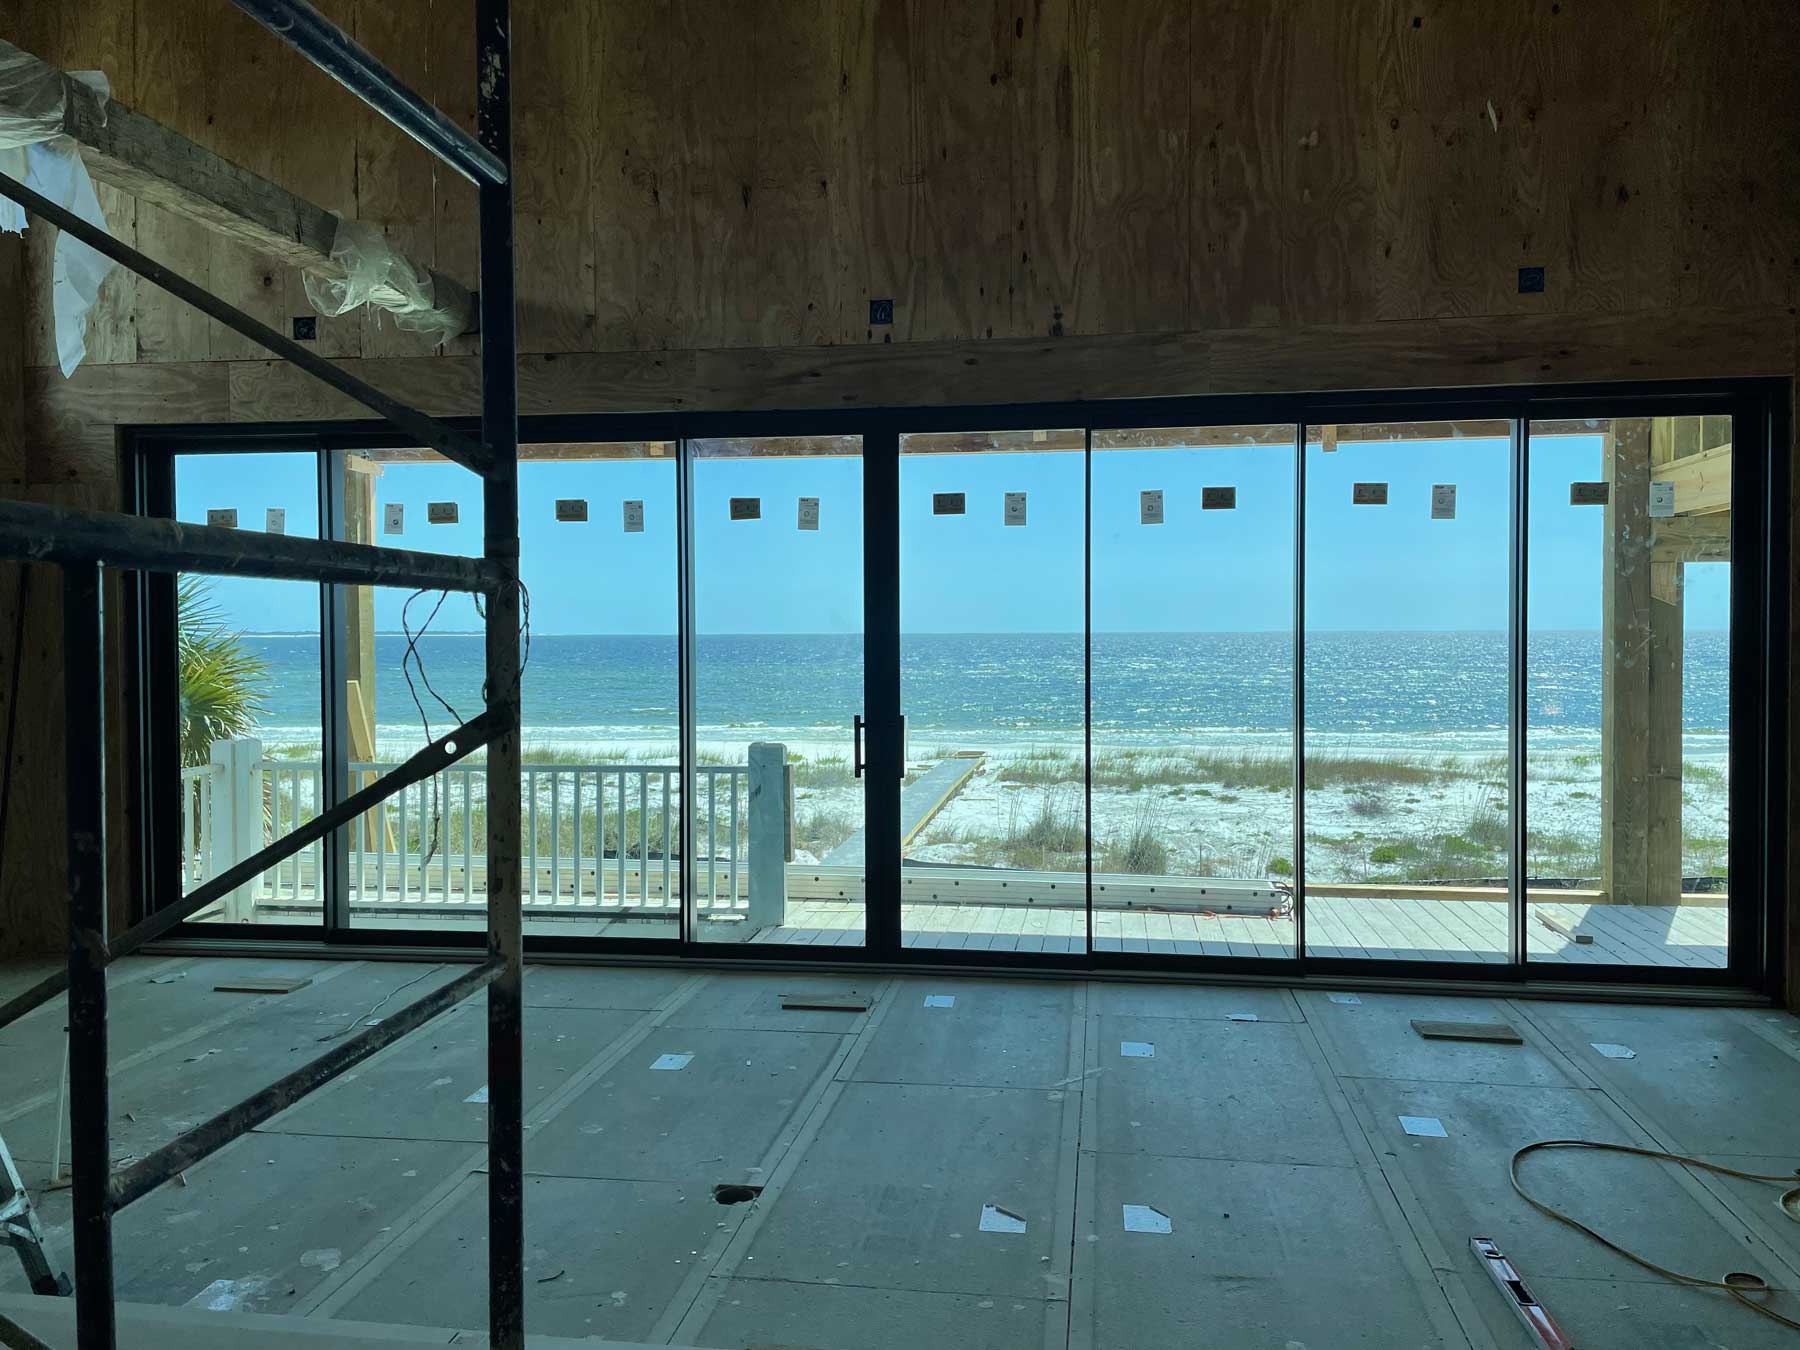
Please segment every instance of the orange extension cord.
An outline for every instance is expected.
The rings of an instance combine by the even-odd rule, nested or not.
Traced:
[[[1795,1331],[1800,1331],[1800,1321],[1782,1314],[1761,1300],[1775,1293],[1760,1276],[1746,1272],[1729,1272],[1717,1280],[1670,1270],[1616,1243],[1580,1221],[1528,1193],[1519,1176],[1519,1165],[1527,1155],[1542,1150],[1564,1148],[1596,1150],[1643,1157],[1703,1169],[1720,1175],[1785,1186],[1777,1204],[1788,1218],[1800,1223],[1800,1169],[1788,1174],[1756,1174],[1682,1155],[1626,1145],[1574,1139],[1536,1141],[1514,1152],[1508,1169],[1513,1189],[1528,1203],[1547,1216],[1579,1232],[1640,1267],[1669,1280],[1686,1286],[1723,1291],[1757,1314]]]

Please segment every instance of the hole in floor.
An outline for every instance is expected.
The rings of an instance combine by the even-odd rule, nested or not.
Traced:
[[[713,1199],[721,1205],[733,1205],[754,1200],[762,1193],[763,1187],[759,1185],[729,1184],[717,1184],[713,1189]]]

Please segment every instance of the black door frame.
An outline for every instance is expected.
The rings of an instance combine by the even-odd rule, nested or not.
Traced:
[[[862,948],[756,947],[694,941],[685,928],[679,941],[535,936],[527,944],[537,952],[641,957],[688,956],[823,962],[1262,975],[1291,979],[1400,979],[1682,987],[1776,991],[1783,976],[1787,904],[1787,785],[1790,385],[1784,380],[1729,380],[1292,395],[1218,396],[940,407],[698,413],[561,414],[520,419],[522,441],[666,440],[681,444],[697,438],[853,434],[862,437],[864,472],[865,709],[871,782],[892,788],[865,793],[865,826],[872,865],[866,882],[868,942]],[[906,949],[899,940],[899,534],[897,514],[900,436],[906,432],[1028,430],[1049,426],[1108,428],[1492,419],[1514,420],[1513,602],[1516,634],[1523,631],[1529,424],[1533,420],[1691,415],[1699,411],[1734,416],[1730,794],[1732,891],[1752,898],[1730,908],[1731,963],[1723,970],[1512,962],[1505,965],[1307,956],[1301,910],[1297,955],[1285,958],[1182,956],[1089,950],[1083,954]],[[172,600],[140,578],[131,587],[126,619],[132,812],[140,843],[142,899],[168,894],[174,875],[166,797],[155,790],[157,764],[168,762],[168,720],[142,717],[143,700],[169,693]],[[365,422],[274,427],[163,426],[125,430],[125,507],[155,515],[171,510],[174,454],[396,446],[403,442]],[[473,945],[480,935],[334,926],[328,897],[322,934],[305,927],[258,926],[256,941],[295,939],[358,946],[449,948]],[[1296,585],[1304,588],[1304,435],[1297,437]],[[682,611],[691,613],[691,532],[681,542]],[[189,924],[182,937],[245,937],[242,927]],[[1522,951],[1524,908],[1515,896],[1513,944]],[[330,520],[329,474],[321,472],[321,520]],[[334,726],[328,681],[322,726]]]

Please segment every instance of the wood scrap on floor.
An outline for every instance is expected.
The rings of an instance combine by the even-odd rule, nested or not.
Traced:
[[[1523,1038],[1511,1025],[1501,1022],[1467,1022],[1412,1019],[1410,1024],[1417,1034],[1426,1039],[1512,1044],[1523,1044]]]
[[[863,1013],[869,1011],[873,1000],[867,996],[851,993],[842,995],[783,994],[779,1003],[783,1010],[824,1011],[839,1011],[853,1013]]]
[[[1533,912],[1538,921],[1548,928],[1578,944],[1587,945],[1594,943],[1593,934],[1581,932],[1543,909],[1535,908]]]
[[[284,977],[235,977],[221,980],[214,985],[215,992],[285,995],[307,987],[312,982],[310,978]]]

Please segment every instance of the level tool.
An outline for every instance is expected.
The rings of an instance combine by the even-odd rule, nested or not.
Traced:
[[[1471,1248],[1508,1303],[1532,1335],[1534,1344],[1545,1350],[1574,1350],[1573,1344],[1550,1315],[1532,1296],[1515,1269],[1493,1241],[1482,1237],[1473,1237],[1470,1241]]]

